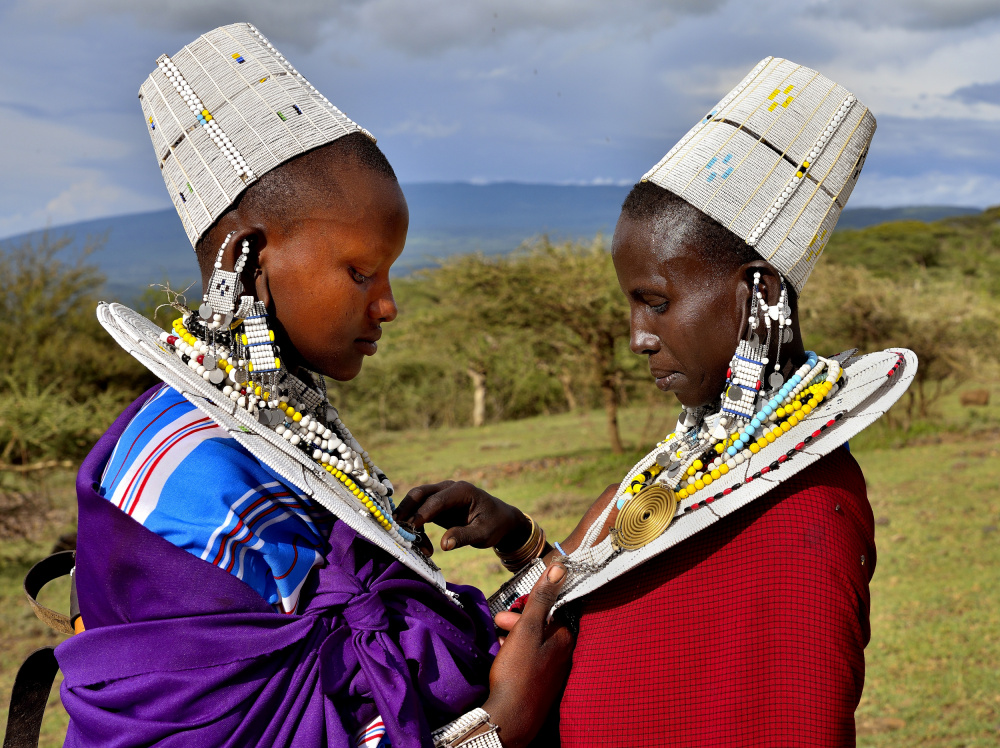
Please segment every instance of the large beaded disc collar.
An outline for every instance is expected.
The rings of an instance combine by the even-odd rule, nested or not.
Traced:
[[[905,392],[917,372],[917,357],[909,349],[892,349],[855,357],[850,352],[826,360],[834,371],[840,369],[836,391],[768,443],[767,447],[754,452],[747,450],[745,458],[709,484],[685,497],[656,482],[632,495],[636,480],[663,461],[664,446],[653,449],[626,474],[614,499],[592,525],[582,545],[564,559],[569,572],[556,607],[586,595],[680,543],[756,499],[842,445],[880,418]],[[504,610],[514,599],[529,592],[545,567],[539,560],[511,579],[489,600],[492,612]],[[616,506],[622,507],[614,523],[617,531],[629,527],[631,542],[617,542],[614,532],[598,544],[595,539]]]
[[[452,598],[439,568],[417,549],[408,533],[394,524],[384,485],[392,486],[377,469],[339,420],[335,410],[317,393],[294,381],[287,384],[300,400],[311,402],[309,410],[338,427],[339,439],[332,434],[322,445],[336,456],[336,451],[328,442],[340,448],[342,456],[355,460],[351,465],[342,460],[333,465],[324,451],[304,449],[298,440],[316,432],[301,427],[304,417],[289,406],[264,410],[261,402],[246,401],[246,396],[224,391],[209,375],[218,369],[202,372],[184,351],[184,344],[135,311],[116,303],[101,303],[97,310],[98,319],[119,345],[218,424],[271,470],[349,526],[370,542],[385,551]],[[284,413],[289,427],[285,428],[262,417],[273,413]],[[369,474],[373,478],[362,485],[360,476],[367,479]],[[240,378],[237,372],[229,370],[235,381]],[[355,449],[347,450],[342,442],[346,442]]]

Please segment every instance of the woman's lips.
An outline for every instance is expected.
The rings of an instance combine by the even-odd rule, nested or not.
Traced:
[[[372,356],[377,352],[377,342],[373,340],[363,339],[359,338],[354,341],[356,348],[365,355]]]
[[[667,372],[665,373],[653,372],[656,386],[663,391],[670,391],[679,376],[679,372]]]

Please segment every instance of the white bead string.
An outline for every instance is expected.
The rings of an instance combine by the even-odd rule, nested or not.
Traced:
[[[383,527],[395,541],[408,547],[416,537],[397,525],[393,518],[392,483],[376,466],[325,398],[310,398],[318,403],[314,408],[290,395],[294,391],[302,393],[310,391],[308,386],[285,370],[282,385],[283,393],[276,397],[264,397],[264,390],[269,388],[244,379],[250,361],[224,346],[213,347],[190,331],[195,316],[190,314],[174,324],[177,332],[187,334],[189,340],[164,332],[159,335],[161,341],[204,380],[218,386],[221,394],[292,446],[302,450],[316,462],[350,478],[366,498],[358,497],[369,512],[376,508],[385,520]],[[282,417],[280,411],[289,407],[295,409],[298,420],[290,416]],[[216,359],[211,368],[204,366],[203,361],[210,354]],[[214,378],[212,373],[230,368],[227,376]]]
[[[248,24],[249,30],[256,35],[261,42],[271,51],[287,71],[297,78],[300,83],[309,90],[311,94],[325,103],[327,107],[346,119],[352,125],[359,128],[368,138],[375,142],[376,138],[366,129],[351,120],[319,91],[300,73],[286,59],[254,25]]]
[[[158,67],[170,81],[177,92],[185,101],[197,120],[230,163],[237,176],[252,180],[256,176],[241,154],[182,75],[174,62],[166,54],[158,60]]]
[[[771,225],[780,211],[787,203],[803,181],[811,168],[844,120],[857,99],[852,95],[848,95],[819,136],[802,163],[799,168],[747,238],[746,243],[751,246],[755,245]]]

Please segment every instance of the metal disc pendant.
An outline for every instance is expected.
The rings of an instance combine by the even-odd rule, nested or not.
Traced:
[[[784,383],[784,378],[779,372],[775,372],[770,375],[768,380],[770,387],[774,390],[780,389]]]
[[[222,383],[225,378],[225,373],[220,369],[216,368],[209,371],[209,381],[213,384],[217,385]]]
[[[207,321],[211,321],[213,317],[214,311],[211,306],[208,302],[203,302],[199,308],[199,315],[202,319]]]
[[[786,344],[791,342],[793,335],[790,327],[785,326],[782,331],[782,342]]]
[[[661,485],[655,485],[643,489],[635,496],[624,504],[616,519],[612,534],[615,545],[626,550],[635,550],[643,547],[657,538],[664,532],[673,519],[677,508],[677,500],[673,491]]]
[[[206,368],[204,369],[211,371],[216,369],[217,365],[217,357],[211,354],[204,354],[202,364]]]
[[[738,385],[732,384],[727,390],[726,396],[730,401],[738,402],[743,399],[744,392],[742,388]]]
[[[234,374],[236,383],[243,384],[247,382],[249,378],[248,372],[241,368],[235,370]]]

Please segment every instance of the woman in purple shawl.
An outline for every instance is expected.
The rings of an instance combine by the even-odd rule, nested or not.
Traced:
[[[409,212],[393,171],[370,135],[333,108],[251,25],[236,24],[205,34],[172,58],[162,56],[140,95],[159,165],[201,263],[206,302],[149,343],[121,307],[102,307],[99,316],[118,341],[166,381],[128,407],[87,457],[78,475],[79,529],[75,578],[83,632],[60,645],[56,654],[65,676],[61,698],[71,718],[66,745],[327,746],[438,745],[524,746],[534,738],[565,677],[573,638],[559,622],[545,622],[565,570],[556,565],[535,589],[501,651],[483,594],[473,588],[435,585],[432,564],[413,560],[419,541],[392,518],[391,485],[326,402],[323,376],[344,382],[359,374],[364,356],[375,354],[382,324],[397,316],[387,273],[404,246]],[[531,520],[499,501],[471,521],[464,537],[526,560],[546,550]],[[319,491],[317,474],[342,492]],[[344,505],[316,498],[338,495]]]

